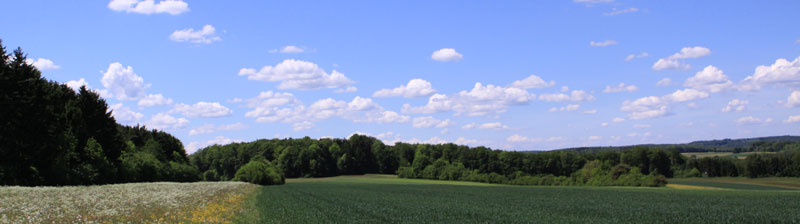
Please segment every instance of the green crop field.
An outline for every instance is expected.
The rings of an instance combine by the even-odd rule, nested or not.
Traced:
[[[526,187],[439,181],[396,179],[389,176],[350,176],[315,180],[311,179],[298,179],[281,186],[270,186],[261,188],[254,202],[263,222],[286,223],[353,222],[416,223],[487,223],[527,222],[638,223],[649,222],[666,223],[751,222],[800,222],[800,202],[800,191],[705,190],[658,188],[588,187]]]

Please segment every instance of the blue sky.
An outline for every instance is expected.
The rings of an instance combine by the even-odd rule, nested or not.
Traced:
[[[436,143],[449,142],[511,150],[544,150],[564,147],[686,142],[696,140],[800,134],[800,30],[795,25],[800,19],[800,1],[726,1],[629,1],[605,0],[489,2],[444,1],[348,1],[344,2],[248,1],[141,1],[133,0],[61,2],[63,1],[5,1],[0,20],[0,37],[7,48],[21,47],[46,77],[76,87],[85,84],[107,98],[119,123],[140,124],[165,130],[180,138],[191,152],[206,145],[267,138],[346,137],[354,133],[370,134],[390,143],[395,141]]]

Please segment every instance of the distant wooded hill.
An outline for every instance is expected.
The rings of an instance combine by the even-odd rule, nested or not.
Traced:
[[[587,147],[582,147],[559,149],[552,151],[563,151],[581,153],[594,153],[606,151],[621,151],[631,149],[638,146],[643,146],[651,148],[656,148],[668,150],[675,149],[681,152],[738,152],[761,151],[768,151],[773,152],[783,150],[788,147],[796,147],[800,141],[800,136],[793,136],[788,135],[784,136],[775,136],[739,139],[730,139],[697,141],[681,144],[647,144],[624,146],[609,146]],[[536,153],[540,151],[524,151],[530,153]]]

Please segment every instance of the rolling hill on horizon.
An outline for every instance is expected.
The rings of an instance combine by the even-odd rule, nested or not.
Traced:
[[[530,153],[556,151],[563,151],[583,153],[594,153],[604,151],[619,151],[629,149],[636,147],[655,147],[663,149],[676,149],[681,152],[721,152],[741,150],[748,151],[754,144],[775,143],[787,143],[800,142],[800,136],[786,135],[780,136],[770,136],[749,138],[733,139],[728,138],[717,140],[708,140],[694,141],[687,143],[665,144],[642,144],[622,146],[603,146],[581,147],[566,148],[538,151],[520,151]]]

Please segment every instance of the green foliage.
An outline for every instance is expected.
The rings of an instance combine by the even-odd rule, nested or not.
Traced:
[[[280,185],[285,183],[285,179],[280,170],[269,162],[264,159],[255,159],[246,164],[239,169],[236,173],[233,181],[240,181],[247,182],[255,184],[264,185]]]

